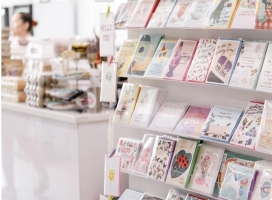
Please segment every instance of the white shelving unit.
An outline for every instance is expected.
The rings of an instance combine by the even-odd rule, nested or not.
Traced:
[[[264,100],[272,100],[272,93],[262,92],[252,90],[248,90],[212,85],[183,82],[172,81],[157,79],[150,79],[135,77],[129,77],[129,82],[166,89],[168,92],[166,100],[173,101],[187,102],[191,105],[210,108],[213,104],[236,108],[245,109],[249,101],[253,101],[264,102]],[[128,39],[138,39],[141,34],[164,34],[166,39],[176,39],[180,38],[190,40],[198,40],[201,38],[216,38],[220,37],[227,38],[242,38],[246,40],[272,40],[272,30],[235,30],[229,29],[225,30],[221,30],[171,29],[128,29]],[[123,176],[123,179],[128,178],[128,183],[127,188],[142,192],[152,193],[165,198],[170,188],[175,189],[185,194],[190,193],[210,199],[218,199],[215,197],[199,193],[199,192],[186,189],[177,188],[161,182],[151,180],[144,177],[140,177],[129,173],[127,176]],[[158,135],[172,135],[174,134],[152,131],[147,130],[130,126],[126,126],[119,124],[115,124],[114,129],[114,144],[116,147],[119,137],[124,137],[142,140],[144,133],[152,133]],[[272,161],[272,151],[271,155],[256,151],[246,149],[219,142],[208,140],[204,140],[204,143],[224,148],[227,150]]]

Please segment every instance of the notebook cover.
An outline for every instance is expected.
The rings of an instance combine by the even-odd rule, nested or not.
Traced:
[[[264,106],[263,103],[249,102],[249,103],[239,124],[230,142],[231,144],[242,147],[251,149],[255,149],[255,145],[257,140],[257,135],[259,131],[260,124]]]
[[[150,34],[152,35],[141,35],[135,51],[131,63],[130,61],[129,67],[127,73],[127,75],[132,75],[143,76],[149,63],[151,60],[155,52],[160,41],[164,36],[165,35],[153,34],[155,35]]]

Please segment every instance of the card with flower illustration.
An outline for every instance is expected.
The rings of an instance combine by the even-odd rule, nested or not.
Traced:
[[[192,3],[192,1],[190,0],[177,0],[177,1],[172,12],[169,17],[167,23],[165,27],[170,28],[182,28],[183,23],[185,18],[186,17]]]
[[[169,79],[183,81],[185,80],[186,76],[196,49],[198,42],[199,41],[195,41],[185,40],[179,39],[177,43],[167,66],[163,74],[163,79]]]
[[[116,102],[116,95],[117,79],[117,63],[113,62],[109,64],[106,62],[102,62],[102,69],[101,82],[101,86],[100,101],[103,102]]]
[[[264,105],[263,103],[251,102],[250,101],[239,124],[233,136],[230,141],[231,144],[238,146],[245,147],[243,148],[255,149],[255,145],[257,140],[257,134],[258,134],[262,116]]]
[[[172,54],[175,46],[177,42],[177,40],[165,40],[163,39],[158,46],[156,51],[154,55],[145,72],[144,77],[159,78],[161,78],[162,74],[163,73],[166,66],[167,65]]]
[[[191,65],[187,74],[186,81],[191,82],[205,83],[212,61],[214,55],[217,42],[217,40],[215,39],[211,39],[201,38],[198,44],[198,46]]]
[[[268,43],[266,42],[256,42],[244,41],[241,49],[240,54],[230,81],[229,86],[247,89],[254,89],[256,81],[257,81],[258,75],[260,73]]]
[[[157,136],[156,138],[154,150],[149,167],[147,177],[153,179],[164,182],[166,178],[168,172],[169,166],[171,162],[173,153],[176,143],[176,141],[168,138],[169,137]]]
[[[186,196],[183,194],[182,194],[175,190],[171,189],[170,189],[166,198],[166,200],[185,200]]]
[[[187,187],[190,180],[199,151],[200,150],[201,142],[197,140],[191,140],[180,137],[179,137],[176,144],[175,150],[173,156],[172,162],[169,169],[168,174],[166,181],[168,183],[175,186],[180,188],[184,188]]]
[[[214,147],[209,145],[203,144],[200,149],[194,169],[193,173],[192,173],[190,182],[188,188],[196,190],[202,193],[211,194],[212,194],[214,187],[223,156],[224,152],[223,148]]]
[[[118,144],[115,155],[121,157],[121,169],[125,171],[132,171],[133,169],[139,153],[139,151],[141,147],[141,141],[137,140],[130,139],[126,138],[119,138]]]

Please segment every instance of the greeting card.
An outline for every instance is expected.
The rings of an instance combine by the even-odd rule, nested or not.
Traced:
[[[200,132],[200,137],[227,143],[229,142],[235,130],[237,125],[240,121],[241,117],[243,113],[243,110],[218,106],[213,105],[208,117],[204,125],[201,134]]]
[[[187,110],[189,106],[187,103],[177,102],[172,102],[164,101],[161,105],[159,109],[151,123],[148,129],[157,131],[164,132],[172,133],[175,128],[180,120],[183,116]]]
[[[153,35],[141,35],[135,51],[131,62],[130,63],[127,73],[127,75],[132,75],[143,76],[145,72],[147,67],[153,56],[161,39],[165,36],[157,34]]]
[[[249,102],[249,103],[239,124],[230,142],[231,144],[247,148],[254,149],[255,149],[255,145],[257,140],[257,135],[259,131],[260,124],[264,106],[263,103]]]
[[[208,116],[210,111],[210,109],[191,106],[190,106],[188,110],[178,125],[175,129],[173,133],[178,135],[182,135],[188,137],[200,138],[199,137],[199,135]]]
[[[184,188],[187,187],[191,177],[192,171],[193,171],[197,156],[201,146],[200,141],[194,140],[190,140],[183,138],[179,137],[177,142],[173,156],[172,162],[170,167],[166,181],[168,183],[175,186],[180,188]]]
[[[136,48],[136,46],[138,42],[138,40],[124,40],[124,41],[121,47],[120,48],[115,60],[118,64],[118,75],[119,77],[126,76],[127,71],[130,63],[132,59],[132,57]]]
[[[255,27],[253,28],[258,29],[272,29],[272,4],[271,0],[262,0],[255,2],[257,3],[256,8],[256,12]]]
[[[135,107],[140,90],[141,87],[138,85],[133,84],[129,83],[124,83],[122,89],[118,103],[117,107],[116,108],[113,120],[113,122],[117,122],[127,124],[129,124],[131,117]]]
[[[151,61],[148,66],[144,75],[144,77],[161,78],[162,74],[163,73],[165,68],[168,63],[173,51],[175,46],[177,42],[177,40],[161,40],[161,41]]]
[[[102,62],[102,69],[101,82],[101,86],[100,101],[103,102],[116,102],[116,96],[117,78],[117,63],[112,63],[108,64],[107,62]]]
[[[211,194],[212,194],[219,169],[221,164],[224,151],[224,149],[215,147],[209,145],[203,144],[200,149],[200,150],[194,169],[188,188],[196,190],[202,193]]]
[[[176,141],[171,139],[157,136],[156,138],[154,150],[151,161],[148,171],[147,177],[153,179],[164,182],[166,178],[171,161],[173,153],[176,143]]]
[[[177,1],[173,10],[168,19],[167,23],[165,27],[170,28],[182,28],[183,23],[185,18],[187,15],[189,10],[192,3],[192,1],[190,0],[177,0]]]
[[[186,199],[184,200],[208,200],[191,194],[187,194]]]
[[[148,28],[164,28],[167,21],[175,5],[177,0],[163,0],[165,1],[160,1],[156,9],[151,18],[147,27]]]
[[[170,189],[166,198],[166,200],[185,200],[186,196],[174,190]]]
[[[219,197],[222,198],[229,200],[237,199],[244,200],[248,200],[252,191],[254,185],[254,181],[256,174],[256,170],[251,168],[246,167],[232,163],[229,163],[226,172],[223,184],[222,185],[222,189],[220,190]]]
[[[126,2],[128,3],[121,4],[120,7],[121,7],[115,22],[115,27],[118,29],[126,28],[127,27],[129,22],[136,7],[137,3],[138,2]]]
[[[267,46],[267,42],[254,42],[244,41],[241,49],[240,54],[233,73],[230,82],[229,86],[248,89],[254,89],[259,74],[261,70],[261,68],[265,54]]]
[[[176,45],[168,65],[165,70],[163,77],[165,79],[172,79],[181,81],[185,80],[187,73],[188,70],[195,52],[197,45],[198,41],[192,41],[179,39]]]
[[[106,155],[105,158],[104,178],[104,195],[116,196],[120,196],[120,164],[121,158],[118,156],[114,156],[110,158]]]
[[[134,167],[136,160],[138,156],[139,151],[141,147],[141,141],[137,140],[134,140],[126,138],[120,138],[118,144],[115,155],[121,157],[121,169],[125,171],[132,171]]]
[[[122,194],[118,200],[139,200],[143,197],[144,193],[142,193],[128,189],[126,189],[123,194]]]
[[[186,79],[186,81],[191,82],[205,83],[212,61],[215,52],[217,41],[216,39],[207,39],[204,38],[200,39],[199,43],[191,65],[188,72]]]
[[[100,38],[99,43],[100,47],[99,48],[100,52],[100,56],[114,56],[115,54],[115,30],[114,13],[110,12],[107,16],[106,13],[101,13],[100,16],[100,35],[99,33]]]
[[[217,46],[215,52],[210,69],[208,75],[206,82],[206,83],[222,85],[228,85],[234,68],[236,64],[240,50],[242,44],[242,40],[240,39],[235,40],[231,40],[219,38],[217,42]]]
[[[152,194],[144,193],[143,197],[139,200],[164,200],[162,199],[163,198],[157,197],[156,196]]]

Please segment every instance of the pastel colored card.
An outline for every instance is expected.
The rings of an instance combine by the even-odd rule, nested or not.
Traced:
[[[189,105],[187,103],[177,102],[172,102],[164,101],[161,105],[157,113],[151,123],[148,129],[157,131],[164,132],[172,133],[175,128],[180,120],[183,116],[187,110]]]
[[[257,135],[259,131],[260,124],[264,106],[262,103],[249,102],[249,103],[239,124],[230,142],[231,144],[242,147],[251,149],[255,149],[255,145],[257,140]]]
[[[214,194],[217,196],[222,188],[222,186],[226,172],[228,164],[231,163],[237,164],[243,166],[250,168],[253,168],[255,164],[255,161],[261,160],[260,159],[244,155],[228,151],[225,151],[222,161],[221,167],[219,172],[218,175],[216,183],[214,189]]]
[[[261,122],[259,131],[258,136],[256,148],[257,150],[265,152],[269,154],[271,154],[272,150],[272,101],[265,100],[264,108]]]
[[[173,153],[176,143],[176,141],[161,137],[157,136],[155,144],[154,150],[151,161],[148,171],[147,177],[153,179],[164,182],[166,178],[168,172],[169,166],[171,162]]]
[[[130,63],[138,42],[138,40],[124,40],[124,41],[116,57],[115,62],[119,63],[118,64],[118,76],[126,76],[127,71]]]
[[[163,73],[166,66],[167,65],[172,54],[175,46],[177,42],[177,40],[165,40],[163,39],[158,46],[156,51],[151,61],[148,66],[144,75],[144,77],[161,78],[162,74]]]
[[[240,50],[242,42],[241,39],[233,40],[231,40],[219,38],[218,40],[216,49],[208,75],[206,82],[206,83],[222,85],[228,85],[234,68],[236,64]]]
[[[191,177],[190,176],[194,168],[194,164],[198,155],[198,154],[200,147],[199,141],[194,140],[190,140],[183,138],[178,138],[173,156],[172,162],[170,167],[166,181],[168,183],[175,186],[180,188],[184,188],[187,187]]]
[[[221,163],[224,151],[224,149],[222,148],[214,147],[209,145],[203,144],[200,149],[200,150],[194,169],[188,188],[191,189],[197,190],[199,192],[208,194],[212,194],[218,173]]]
[[[128,72],[127,70],[127,75],[143,76],[145,72],[148,65],[153,57],[154,54],[161,40],[164,36],[159,34],[153,34],[148,35],[141,35],[135,51],[132,60],[129,65]]]
[[[163,0],[165,1],[160,1],[148,24],[147,28],[164,28],[167,21],[175,5],[177,0]]]
[[[142,193],[128,189],[126,189],[123,194],[122,194],[118,200],[139,200],[143,197],[144,193]]]
[[[205,26],[204,25],[209,13],[212,6],[213,0],[194,0],[184,21],[183,28],[197,28],[201,29]]]
[[[132,171],[134,167],[136,160],[138,156],[139,151],[141,147],[141,141],[137,140],[134,140],[126,138],[119,138],[118,144],[115,155],[121,157],[121,169],[125,171]]]
[[[220,190],[219,197],[228,200],[238,199],[243,200],[248,200],[252,191],[254,183],[253,182],[255,178],[256,174],[256,170],[251,168],[246,167],[232,163],[229,163],[226,172],[223,184],[222,185],[222,189]]]
[[[188,137],[199,138],[199,135],[205,123],[210,111],[210,109],[191,106],[190,107],[178,125],[175,129],[173,133],[178,135],[182,135]]]
[[[186,199],[184,200],[208,200],[191,194],[187,194]]]
[[[145,28],[147,25],[151,17],[159,2],[158,0],[139,0],[128,25],[128,27],[133,28]]]
[[[255,3],[257,3],[256,8],[256,13],[255,24],[254,28],[257,29],[261,29],[272,30],[272,2],[269,0],[260,0]]]
[[[257,0],[241,0],[238,5],[231,26],[232,29],[254,29],[255,21],[255,17],[256,17],[255,13]]]
[[[240,54],[230,81],[229,86],[247,89],[254,89],[255,87],[255,83],[257,80],[259,72],[260,73],[267,46],[267,42],[254,42],[244,41],[241,49]]]
[[[100,101],[103,102],[116,102],[116,98],[117,76],[117,63],[113,62],[114,63],[109,64],[106,62],[102,62],[102,67],[101,82],[101,86]]]
[[[147,174],[150,163],[154,147],[155,141],[155,137],[148,137],[147,136],[146,141],[144,141],[140,152],[134,168],[133,173],[134,173],[146,176]]]
[[[189,10],[192,3],[192,1],[190,0],[177,0],[177,1],[173,10],[169,18],[165,27],[170,28],[181,28],[184,22],[185,18],[187,15]]]
[[[152,194],[144,193],[143,197],[139,200],[163,200],[163,198],[158,197]]]
[[[191,82],[205,83],[212,61],[215,52],[217,41],[216,39],[209,39],[201,38],[198,44],[198,46],[187,75],[186,80],[186,81]]]
[[[104,178],[104,195],[116,196],[120,196],[120,164],[121,158],[118,156],[114,156],[110,158],[106,155],[105,158]]]
[[[205,24],[205,28],[211,28],[226,29],[230,27],[232,19],[232,15],[233,15],[236,8],[236,3],[237,5],[238,0],[214,0],[213,4],[207,19]]]
[[[171,189],[170,189],[166,198],[166,200],[185,200],[186,196],[182,194],[175,190]]]
[[[140,90],[140,86],[138,85],[133,84],[129,83],[124,83],[122,89],[118,103],[117,107],[116,108],[113,120],[113,122],[128,124],[129,124],[131,118],[137,101]]]
[[[213,105],[208,117],[204,125],[201,134],[200,132],[200,137],[227,143],[229,143],[230,140],[236,128],[240,121],[241,117],[243,114],[243,110],[239,109],[225,107]]]
[[[126,2],[128,3],[124,3],[126,4],[121,11],[119,18],[118,23],[115,24],[117,30],[118,29],[122,29],[127,27],[129,22],[136,7],[137,3],[138,2]]]
[[[192,41],[179,39],[178,41],[171,57],[168,65],[165,70],[163,77],[165,79],[169,79],[182,81],[185,80],[186,76],[196,49],[198,41]]]

